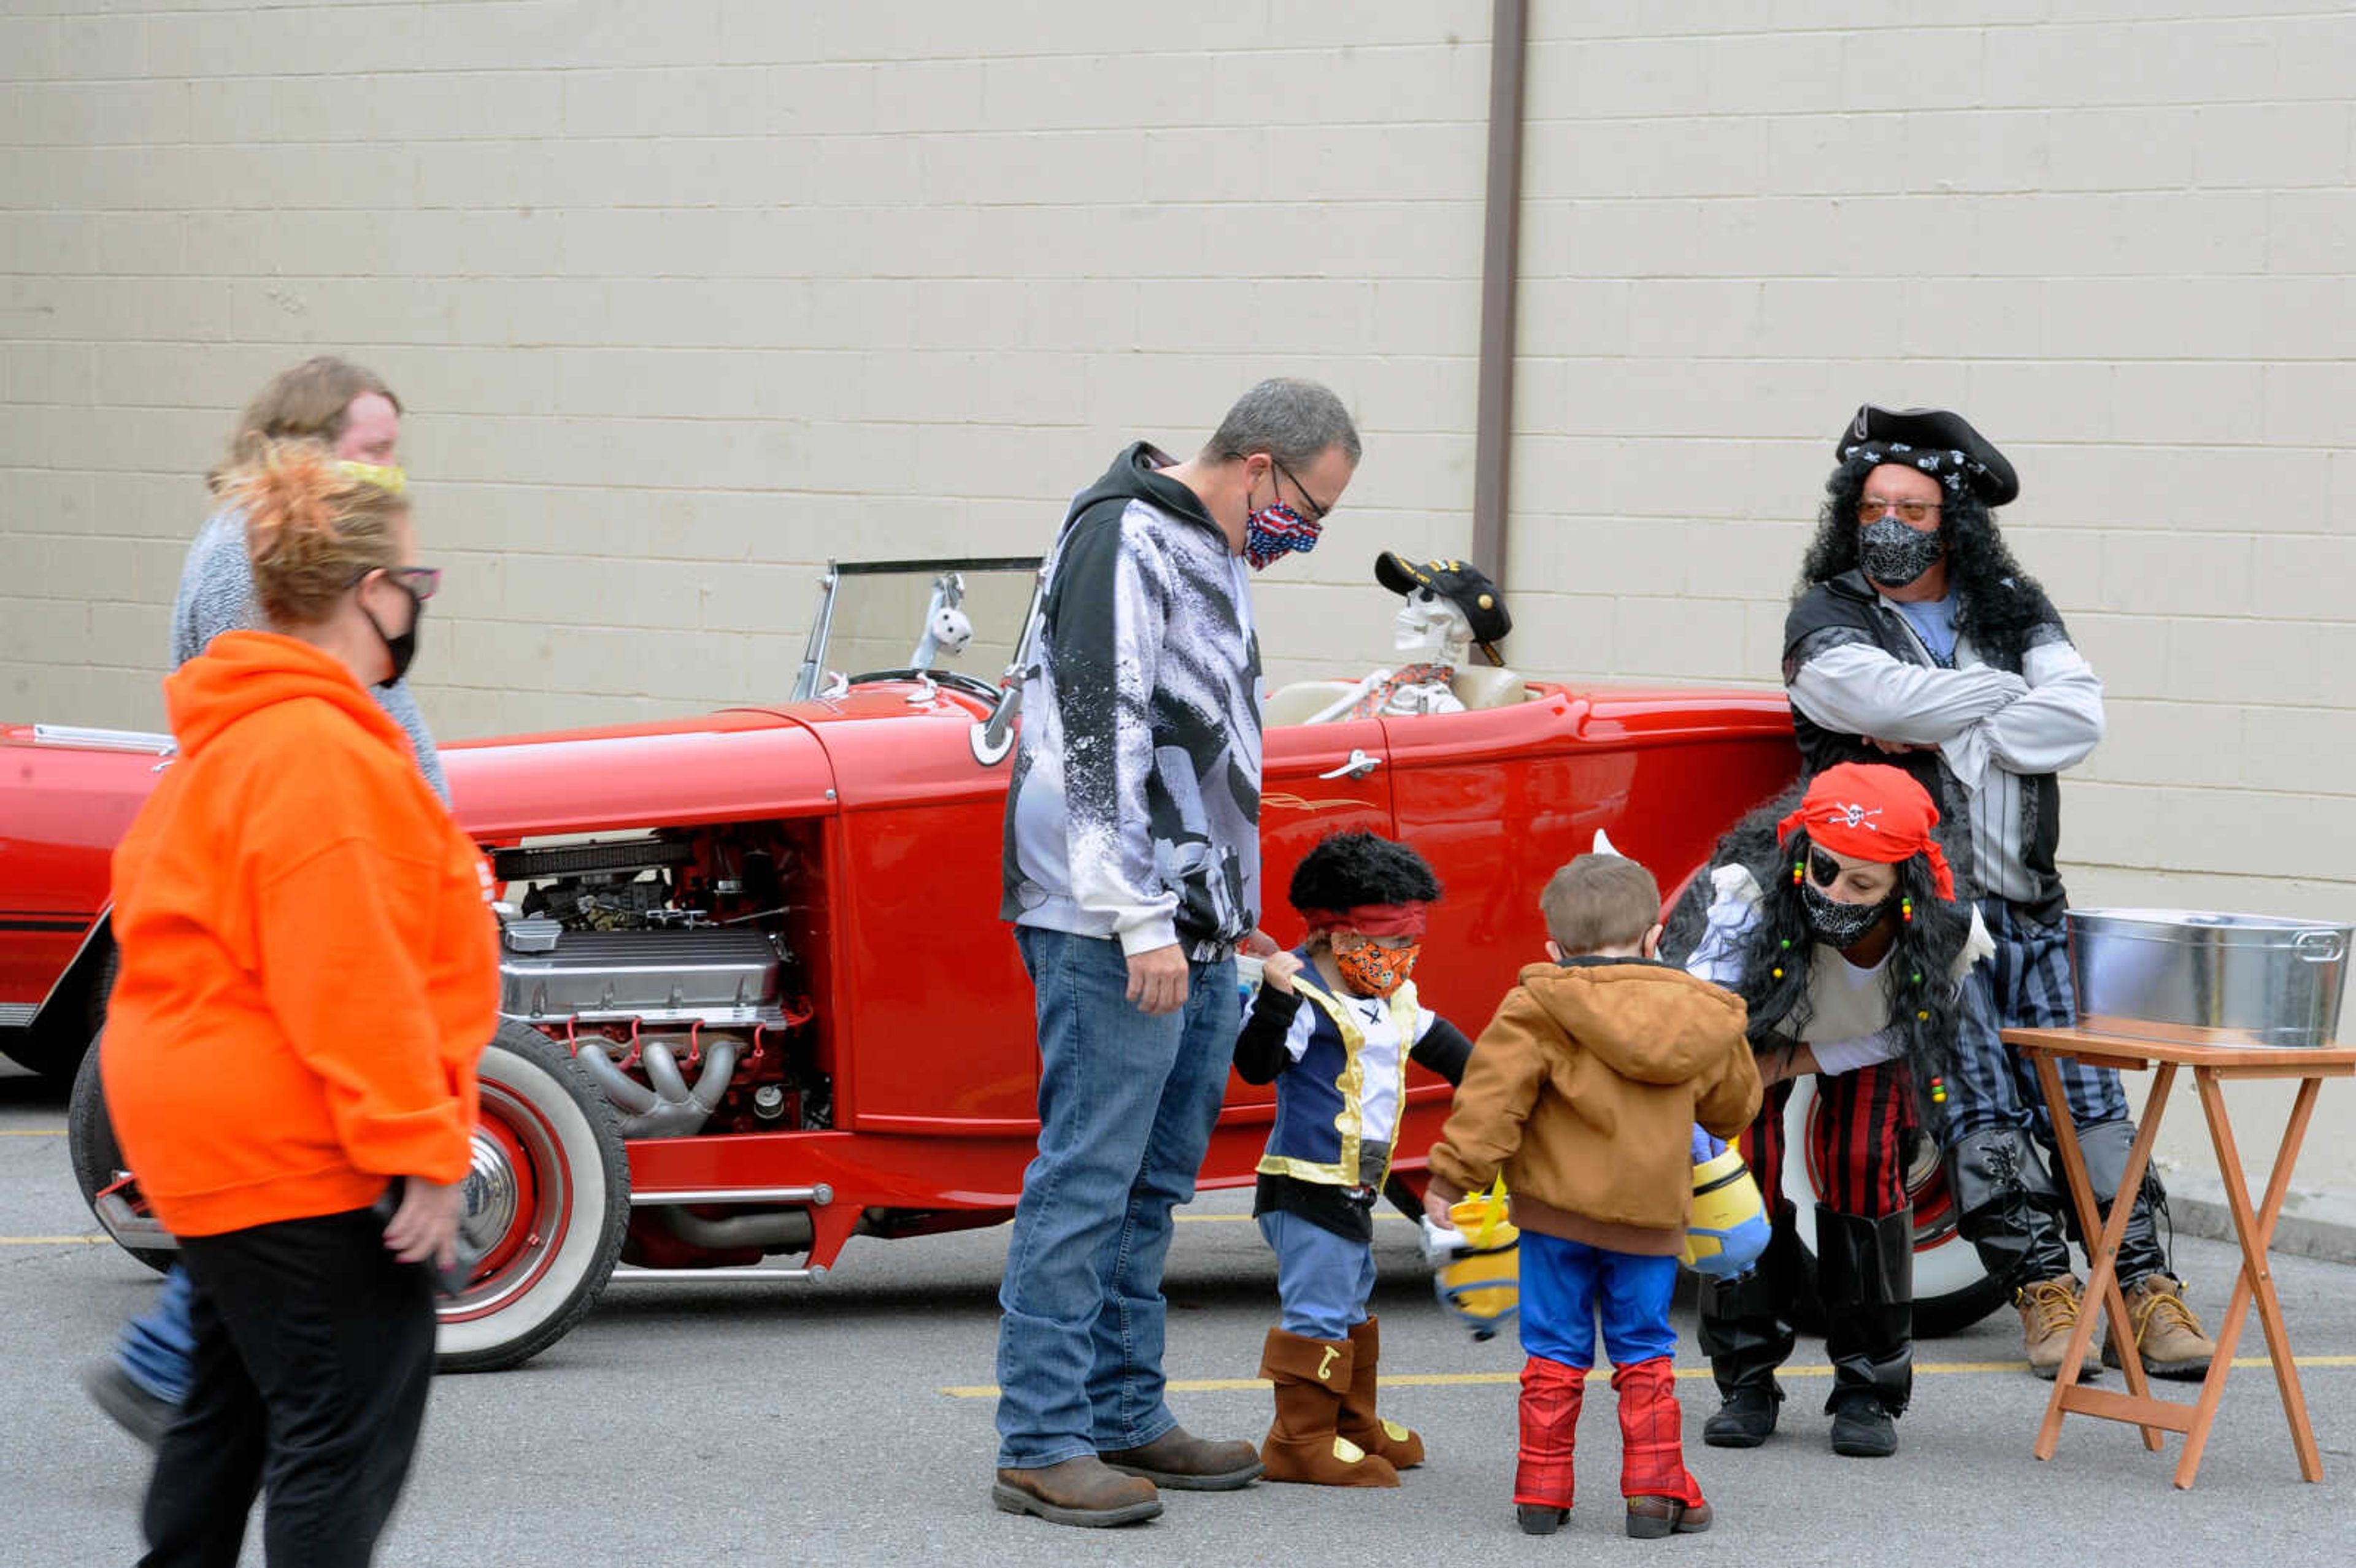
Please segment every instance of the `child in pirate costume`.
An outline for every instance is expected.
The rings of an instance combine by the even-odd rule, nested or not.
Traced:
[[[1785,630],[1784,674],[1805,775],[1844,762],[1892,762],[1911,773],[1944,812],[1946,847],[1996,944],[1995,958],[1965,979],[1944,1149],[1961,1234],[1973,1243],[1987,1270],[2015,1294],[2031,1371],[2051,1379],[2082,1305],[2068,1243],[2077,1221],[2056,1179],[2053,1133],[2030,1064],[1999,1040],[2007,1027],[2067,1028],[2076,1021],[2063,919],[2068,896],[2055,865],[2061,824],[2058,775],[2087,757],[2104,732],[2103,686],[2036,581],[2014,560],[1993,515],[2021,489],[2012,464],[1959,414],[1940,410],[1891,411],[1866,404],[1845,429]],[[2099,1207],[2132,1205],[2117,1263],[2141,1358],[2156,1376],[2200,1379],[2216,1349],[2185,1302],[2153,1221],[2166,1196],[2153,1174],[2132,1194],[2116,1190],[2136,1133],[2116,1070],[2065,1061],[2059,1065]]]
[[[1363,831],[1326,838],[1299,864],[1289,898],[1310,929],[1300,949],[1265,959],[1261,990],[1238,1038],[1234,1066],[1248,1083],[1277,1083],[1277,1112],[1259,1173],[1254,1215],[1280,1261],[1280,1326],[1269,1331],[1260,1372],[1275,1383],[1276,1417],[1261,1451],[1267,1480],[1390,1488],[1425,1456],[1418,1435],[1376,1414],[1379,1323],[1365,1310],[1374,1281],[1372,1208],[1386,1183],[1410,1059],[1456,1083],[1472,1047],[1461,1030],[1419,1007],[1412,982],[1429,904],[1440,895],[1432,869],[1411,848]]]
[[[1826,1199],[1816,1208],[1817,1275],[1835,1383],[1826,1406],[1836,1454],[1880,1457],[1896,1452],[1895,1422],[1912,1397],[1913,1218],[1904,1175],[1916,1126],[1940,1121],[1953,1082],[1954,1046],[1965,975],[1993,946],[1976,911],[1957,900],[1930,797],[1905,772],[1889,765],[1841,764],[1822,772],[1767,838],[1754,819],[1728,836],[1730,844],[1766,842],[1766,854],[1715,867],[1706,930],[1687,962],[1689,971],[1733,989],[1747,1003],[1749,1037],[1770,1091],[1740,1148],[1772,1206],[1772,1239],[1752,1274],[1703,1284],[1699,1336],[1725,1403],[1703,1427],[1711,1446],[1755,1447],[1773,1432],[1783,1394],[1774,1372],[1794,1347],[1794,1309],[1800,1285],[1793,1205],[1782,1197],[1784,1111],[1796,1075],[1816,1073],[1821,1104],[1812,1151]]]
[[[1644,866],[1612,853],[1581,855],[1556,873],[1542,895],[1551,963],[1527,965],[1479,1040],[1440,1142],[1430,1149],[1427,1214],[1444,1224],[1449,1205],[1505,1172],[1519,1238],[1519,1329],[1525,1352],[1514,1502],[1525,1533],[1553,1534],[1572,1507],[1575,1435],[1601,1314],[1623,1444],[1621,1481],[1630,1537],[1657,1538],[1708,1530],[1713,1514],[1683,1461],[1669,1312],[1691,1196],[1695,1125],[1730,1138],[1751,1120],[1762,1095],[1738,998],[1654,958],[1661,935],[1658,886]]]

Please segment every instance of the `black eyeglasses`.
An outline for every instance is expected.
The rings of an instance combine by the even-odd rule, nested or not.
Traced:
[[[1322,525],[1330,510],[1329,507],[1319,503],[1296,476],[1279,460],[1270,453],[1270,461],[1277,473],[1291,483],[1301,499],[1309,509],[1309,522]]]
[[[387,578],[420,602],[430,599],[437,593],[442,575],[442,569],[421,566],[402,566],[380,569],[364,569],[351,580],[350,586],[358,586],[372,571],[382,570]]]

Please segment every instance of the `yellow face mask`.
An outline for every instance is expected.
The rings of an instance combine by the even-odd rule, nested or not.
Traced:
[[[376,486],[396,496],[404,494],[406,486],[405,471],[398,465],[376,464],[349,460],[339,460],[337,464],[338,471],[349,477]]]

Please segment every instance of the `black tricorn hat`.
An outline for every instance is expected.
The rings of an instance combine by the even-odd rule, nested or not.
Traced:
[[[1384,551],[1376,560],[1376,578],[1382,586],[1404,596],[1421,587],[1455,604],[1465,614],[1476,640],[1494,663],[1502,663],[1493,645],[1510,632],[1512,623],[1499,591],[1485,574],[1465,561],[1451,559],[1413,561],[1396,551]]]
[[[1951,485],[1966,486],[1992,508],[2007,505],[2019,495],[2019,478],[2009,460],[1960,415],[1950,411],[1931,409],[1888,410],[1869,403],[1861,405],[1837,444],[1837,453],[1844,463],[1862,451],[1879,461],[1916,466]]]

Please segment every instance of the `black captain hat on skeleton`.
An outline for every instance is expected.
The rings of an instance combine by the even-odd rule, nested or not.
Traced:
[[[1886,463],[1913,466],[1936,477],[1949,491],[1969,490],[1993,509],[2009,503],[2020,494],[2018,475],[2007,458],[1959,414],[1944,410],[1923,409],[1892,410],[1862,404],[1837,443],[1837,454],[1843,463],[1859,455],[1877,464]]]
[[[1451,559],[1413,561],[1397,551],[1386,551],[1377,556],[1375,577],[1383,587],[1404,596],[1422,589],[1456,605],[1465,615],[1476,642],[1494,665],[1502,666],[1503,660],[1493,645],[1510,632],[1512,623],[1499,591],[1485,574],[1465,561]]]

